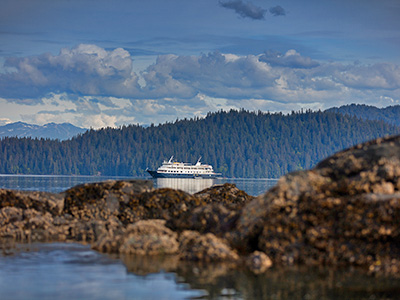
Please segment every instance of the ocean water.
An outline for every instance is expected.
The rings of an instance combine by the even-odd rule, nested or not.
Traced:
[[[108,180],[115,180],[136,179],[129,177],[103,176],[63,176],[41,175],[0,175],[0,188],[33,191],[37,190],[58,193],[76,185],[84,183],[97,182]],[[169,178],[161,178],[157,179],[152,179],[155,188],[167,187],[182,190],[191,193],[195,193],[217,184],[234,183],[238,188],[247,192],[248,194],[256,196],[263,193],[276,184],[277,179],[204,179],[200,178],[194,179],[187,178],[183,179]],[[136,178],[140,180],[145,178]]]
[[[371,277],[355,269],[301,268],[273,268],[261,275],[255,275],[244,269],[234,269],[228,264],[200,264],[179,262],[175,257],[110,256],[91,250],[89,246],[72,243],[51,243],[45,244],[16,245],[14,249],[6,248],[0,244],[0,299],[30,299],[34,300],[45,299],[200,299],[275,299],[279,300],[296,299],[369,299],[399,299],[400,291],[400,279],[389,277]],[[60,192],[74,185],[86,182],[94,182],[111,179],[126,179],[122,177],[59,176],[14,176],[2,175],[0,179],[0,188]],[[193,193],[214,184],[229,182],[235,183],[238,187],[255,196],[263,193],[275,184],[277,180],[257,179],[227,179],[210,181],[190,180],[181,181],[182,180],[154,180],[155,186],[177,188]]]
[[[203,296],[205,292],[192,289],[187,284],[178,282],[177,276],[173,273],[160,272],[143,276],[128,272],[121,260],[104,255],[94,251],[88,246],[64,243],[53,243],[49,244],[36,244],[21,247],[11,255],[0,257],[0,299],[63,299],[67,300],[78,299],[183,299]]]

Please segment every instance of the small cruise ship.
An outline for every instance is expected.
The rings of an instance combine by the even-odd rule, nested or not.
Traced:
[[[164,160],[162,164],[156,171],[147,169],[145,170],[154,178],[215,178],[221,175],[220,173],[215,173],[212,166],[207,164],[203,164],[200,162],[201,156],[195,165],[188,163],[179,162],[173,161],[173,155],[168,161]]]

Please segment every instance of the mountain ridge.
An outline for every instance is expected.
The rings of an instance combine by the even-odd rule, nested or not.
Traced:
[[[374,106],[362,104],[356,104],[352,103],[354,104],[345,105],[338,107],[333,107],[324,111],[331,112],[335,112],[343,114],[347,114],[351,116],[355,116],[362,119],[367,120],[374,120],[383,121],[389,124],[400,126],[400,105],[396,105],[380,108]]]
[[[9,137],[15,137],[22,138],[27,137],[41,139],[66,140],[78,135],[78,134],[82,134],[88,129],[81,128],[73,125],[69,123],[55,123],[53,122],[42,125],[29,124],[21,121],[11,123],[1,126],[0,127],[0,138]]]

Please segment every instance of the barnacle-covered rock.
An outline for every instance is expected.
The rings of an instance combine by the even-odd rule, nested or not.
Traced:
[[[232,209],[239,210],[247,203],[254,199],[255,197],[248,194],[242,190],[238,189],[235,184],[227,183],[221,185],[215,185],[202,191],[195,193],[194,196],[208,203],[219,203],[223,205]]]
[[[213,233],[208,233],[203,235],[196,231],[183,231],[179,238],[179,246],[180,256],[182,260],[199,261],[209,262],[214,261],[234,261],[239,259],[239,257],[235,250],[232,249],[228,244],[226,240],[216,237]]]
[[[60,228],[55,225],[53,216],[48,212],[41,212],[31,208],[25,209],[9,206],[0,209],[0,238],[10,238],[18,242],[41,242],[53,240],[65,240],[65,235],[61,234]]]
[[[262,250],[277,264],[290,264],[297,263],[335,265],[354,265],[366,267],[371,270],[399,270],[400,242],[400,183],[400,137],[391,137],[362,144],[336,154],[320,163],[313,170],[291,173],[281,178],[276,186],[244,207],[237,222],[236,232],[231,235],[231,242],[243,252],[248,253],[255,250]]]
[[[167,226],[177,231],[190,230],[194,230],[204,234],[209,232],[222,237],[226,233],[232,230],[239,215],[238,211],[231,210],[223,205],[218,203],[207,204],[207,205],[198,207],[176,218],[172,218],[167,222]]]
[[[264,273],[264,272],[272,266],[272,260],[264,253],[260,251],[255,251],[249,255],[245,260],[246,265],[253,273],[258,274]]]
[[[116,216],[120,213],[120,209],[122,205],[130,201],[137,194],[152,190],[153,186],[152,181],[139,180],[119,181],[110,180],[110,181],[95,183],[88,183],[76,186],[70,189],[65,192],[65,201],[63,213],[71,214],[75,217],[83,220],[98,219],[105,220],[112,216]]]
[[[17,207],[23,209],[34,209],[40,212],[48,212],[54,215],[58,215],[62,212],[64,204],[64,195],[45,192],[33,191],[22,191],[12,190],[0,189],[0,209],[6,207]]]
[[[205,202],[185,192],[168,188],[161,188],[155,190],[138,194],[133,197],[131,197],[129,201],[121,206],[119,217],[124,224],[128,224],[145,219],[162,219],[167,220],[181,216],[181,215],[191,211],[194,207],[202,206],[206,204]]]
[[[128,226],[121,245],[118,252],[125,254],[153,255],[168,254],[175,254],[178,250],[177,234],[165,226],[165,220],[142,220]]]

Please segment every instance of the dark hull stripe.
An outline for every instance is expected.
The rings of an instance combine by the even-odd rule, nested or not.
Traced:
[[[216,178],[216,175],[198,174],[171,174],[159,173],[156,171],[147,170],[148,173],[154,178],[209,178],[213,179]]]

